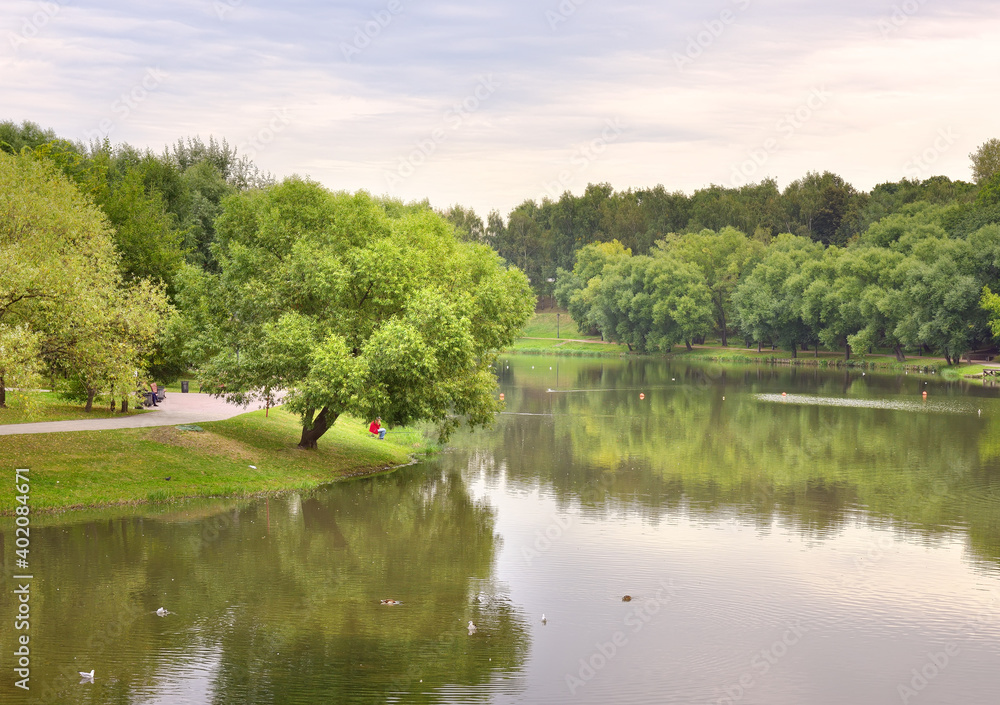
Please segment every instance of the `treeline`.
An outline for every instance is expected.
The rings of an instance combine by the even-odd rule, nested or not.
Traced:
[[[999,330],[1000,298],[992,293],[1000,277],[1000,218],[967,234],[955,229],[955,207],[918,202],[876,222],[846,246],[828,245],[788,232],[765,243],[734,228],[671,235],[659,241],[648,254],[636,255],[617,241],[589,244],[579,251],[574,269],[557,271],[555,296],[581,327],[639,351],[669,351],[673,345],[703,342],[706,336],[717,335],[725,346],[734,335],[747,345],[777,345],[796,354],[799,348],[843,350],[848,359],[852,350],[890,349],[902,361],[907,351],[940,353],[953,363],[966,351],[989,347]],[[992,186],[982,188],[968,213],[975,215],[996,211],[1000,198],[995,177]]]
[[[578,250],[591,243],[616,240],[636,254],[646,254],[666,236],[732,227],[765,244],[780,233],[790,233],[826,245],[846,246],[873,224],[915,202],[954,206],[946,217],[946,228],[954,235],[967,235],[985,224],[1000,219],[1000,207],[980,208],[975,205],[986,173],[992,174],[1000,141],[991,139],[972,157],[977,183],[954,181],[944,176],[880,184],[869,192],[859,191],[839,176],[830,172],[809,173],[781,190],[773,179],[733,188],[713,185],[688,195],[659,186],[653,188],[617,191],[607,184],[590,184],[581,196],[565,192],[558,200],[524,201],[504,218],[493,210],[484,222],[469,210],[456,206],[446,214],[466,237],[488,242],[508,261],[527,273],[538,296],[553,295],[557,268],[572,269]]]
[[[65,140],[31,122],[16,123],[0,122],[0,249],[3,265],[0,275],[0,409],[7,404],[6,387],[35,387],[44,373],[67,398],[85,402],[88,410],[99,396],[126,409],[147,377],[167,381],[186,368],[179,340],[171,339],[169,322],[173,319],[177,277],[184,266],[214,269],[215,222],[226,196],[270,183],[270,178],[224,143],[188,138],[159,154],[109,142],[86,144]]]
[[[66,397],[126,407],[148,381],[169,382],[190,368],[210,390],[240,404],[281,400],[302,418],[301,448],[312,448],[342,414],[382,418],[393,427],[425,419],[437,423],[442,440],[461,423],[483,425],[499,410],[491,364],[498,351],[512,343],[532,313],[536,300],[523,273],[507,266],[491,247],[458,239],[455,227],[426,204],[328,190],[316,182],[292,176],[277,183],[221,141],[186,138],[160,154],[123,145],[71,143],[32,123],[0,123],[0,409],[5,405],[4,387],[36,388],[44,374]]]

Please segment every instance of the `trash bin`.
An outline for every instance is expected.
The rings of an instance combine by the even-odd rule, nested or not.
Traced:
[[[184,393],[188,393],[189,391],[189,381],[185,380],[181,381],[181,392]]]

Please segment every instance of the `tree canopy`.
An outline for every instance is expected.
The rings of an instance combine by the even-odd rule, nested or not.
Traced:
[[[0,153],[0,291],[0,389],[11,380],[22,386],[32,380],[41,363],[80,384],[89,407],[98,392],[108,392],[124,398],[135,394],[137,377],[159,326],[169,309],[162,286],[140,279],[127,289],[117,285],[120,262],[106,218],[53,165],[28,150],[16,155]],[[6,400],[0,391],[0,406]]]
[[[179,297],[189,316],[191,356],[204,362],[201,370],[219,393],[236,402],[283,397],[285,405],[303,418],[301,448],[311,448],[342,413],[382,417],[389,426],[427,419],[437,423],[444,438],[463,419],[471,425],[487,424],[500,406],[494,395],[496,381],[490,367],[497,351],[509,345],[532,313],[535,299],[522,272],[504,267],[495,252],[484,246],[457,240],[452,224],[428,208],[379,201],[366,194],[331,193],[314,182],[291,177],[275,187],[227,197],[216,223],[217,241],[212,250],[220,268],[218,274],[190,267],[182,274]]]

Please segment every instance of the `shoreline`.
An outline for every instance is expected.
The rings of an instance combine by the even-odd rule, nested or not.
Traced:
[[[63,512],[171,503],[199,499],[244,499],[296,491],[310,491],[335,482],[387,473],[415,463],[436,448],[420,434],[390,432],[384,441],[370,438],[364,422],[344,416],[320,439],[317,450],[298,450],[299,418],[279,408],[271,408],[267,417],[264,411],[249,412],[224,420],[200,423],[201,431],[184,430],[170,426],[0,436],[0,457],[12,474],[15,467],[31,469],[30,512],[48,515]],[[16,509],[14,495],[7,493],[0,500],[0,515],[12,515]]]
[[[692,351],[680,350],[667,353],[644,353],[615,350],[610,351],[566,349],[554,346],[546,348],[525,348],[515,347],[507,350],[502,354],[563,357],[588,357],[637,358],[756,365],[817,367],[829,369],[850,369],[934,375],[947,379],[982,379],[982,365],[965,363],[949,366],[943,358],[909,358],[903,362],[897,361],[892,355],[880,356],[861,355],[846,361],[840,353],[821,352],[818,358],[810,351],[793,358],[785,351],[778,350],[757,352],[751,349],[731,347],[695,346]]]

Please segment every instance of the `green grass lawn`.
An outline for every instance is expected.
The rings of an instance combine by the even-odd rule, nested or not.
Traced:
[[[296,448],[301,429],[298,417],[279,409],[271,409],[266,418],[264,411],[251,412],[228,420],[198,424],[202,432],[181,430],[173,426],[117,430],[0,436],[0,458],[5,468],[29,468],[32,510],[45,510],[157,502],[189,497],[227,496],[240,497],[269,492],[311,488],[354,475],[367,474],[407,463],[412,454],[427,451],[430,447],[420,429],[391,429],[383,441],[371,438],[364,421],[343,417],[320,440],[316,451],[301,451]],[[16,508],[13,491],[0,494],[0,513],[9,514]]]
[[[119,417],[124,415],[119,411],[112,412],[104,402],[95,402],[92,412],[85,412],[83,403],[66,401],[53,392],[35,392],[28,394],[13,394],[8,391],[8,407],[0,410],[0,424],[14,424],[38,422]],[[146,413],[144,409],[130,409],[124,416]]]
[[[558,333],[559,338],[578,339],[592,337],[581,334],[568,312],[542,312],[535,314],[526,326],[522,336],[532,338],[556,338]]]
[[[628,346],[603,342],[600,338],[582,334],[567,312],[559,312],[551,311],[547,311],[534,314],[526,326],[521,338],[515,341],[509,351],[527,354],[617,355],[628,351]]]

